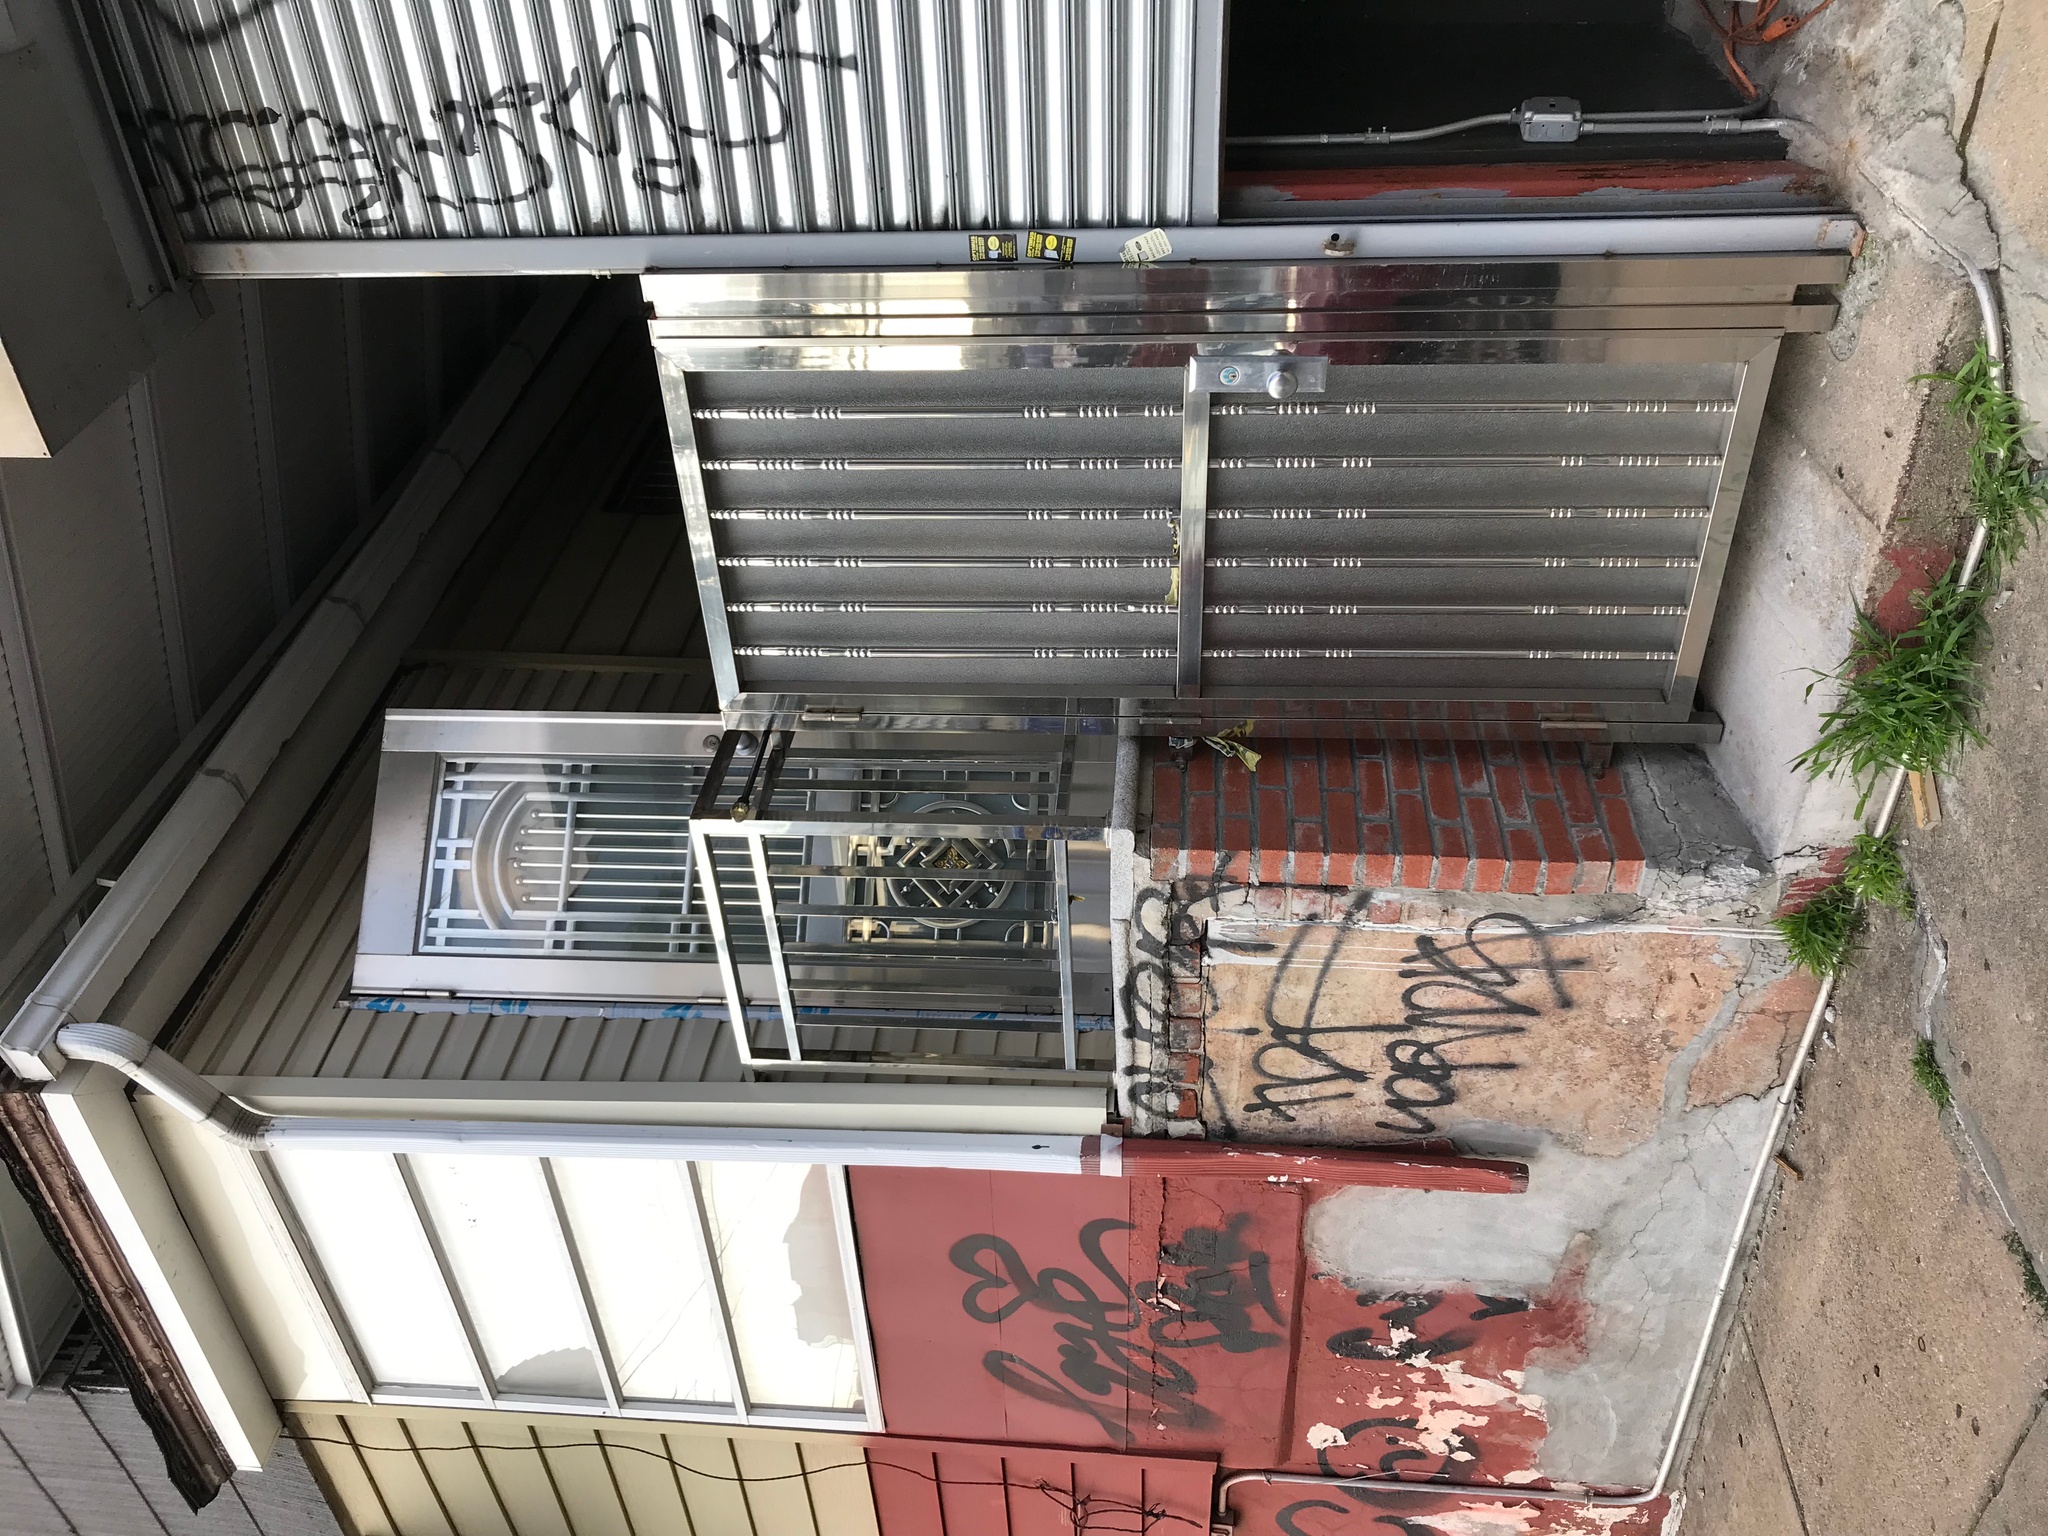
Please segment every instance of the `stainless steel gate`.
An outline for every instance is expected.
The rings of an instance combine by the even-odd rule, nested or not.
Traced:
[[[1109,716],[1117,697],[1138,698],[1159,722],[1280,715],[1393,718],[1390,702],[1456,702],[1475,717],[1571,719],[1619,736],[1693,732],[1696,681],[1780,335],[1828,326],[1835,307],[1812,290],[1843,276],[1840,257],[1815,255],[1415,264],[1379,263],[662,277],[645,281],[721,701],[735,719],[858,718],[877,725],[938,717],[1017,725]]]

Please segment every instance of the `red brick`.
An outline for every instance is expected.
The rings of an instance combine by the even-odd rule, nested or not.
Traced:
[[[1573,763],[1558,763],[1556,767],[1556,777],[1559,785],[1560,795],[1567,818],[1574,826],[1597,825],[1598,817],[1595,801],[1583,767]]]
[[[1455,745],[1455,760],[1459,786],[1464,792],[1483,794],[1488,791],[1489,785],[1484,751],[1477,742],[1461,741]]]
[[[1324,922],[1331,920],[1333,905],[1333,893],[1322,888],[1299,884],[1289,886],[1288,916],[1295,921]]]
[[[1367,921],[1374,924],[1387,925],[1399,923],[1403,915],[1401,902],[1393,899],[1377,899],[1370,902],[1367,909]]]
[[[1219,800],[1214,793],[1202,793],[1188,796],[1187,819],[1179,838],[1182,845],[1191,848],[1214,848],[1219,828],[1218,820]]]
[[[1562,813],[1555,800],[1532,801],[1532,812],[1536,829],[1542,841],[1545,861],[1554,866],[1568,866],[1576,861],[1576,851]],[[1554,878],[1546,888],[1553,893],[1568,890],[1571,886],[1571,876],[1565,873],[1561,884]]]
[[[1325,828],[1321,822],[1297,820],[1294,824],[1291,842],[1293,857],[1290,878],[1295,886],[1321,885],[1326,883]]]
[[[1517,761],[1516,747],[1511,738],[1489,739],[1485,748],[1486,761],[1494,765],[1514,765]]]
[[[1497,892],[1502,889],[1507,870],[1505,851],[1496,810],[1492,800],[1470,797],[1465,800],[1465,810],[1472,837],[1473,865],[1472,889],[1481,892]]]
[[[1369,820],[1383,819],[1390,814],[1390,800],[1386,767],[1378,758],[1361,756],[1357,762],[1359,807],[1361,816]]]
[[[1362,829],[1362,855],[1357,883],[1367,886],[1385,886],[1395,883],[1397,862],[1394,852],[1395,843],[1391,823],[1376,821],[1365,823]]]
[[[1426,888],[1431,884],[1433,851],[1430,824],[1420,795],[1404,794],[1396,797],[1395,814],[1400,857],[1396,880],[1400,885]]]
[[[1224,852],[1242,852],[1250,850],[1255,844],[1250,818],[1241,816],[1227,815],[1222,819],[1219,846]]]
[[[1249,815],[1250,810],[1252,787],[1250,776],[1241,765],[1233,761],[1224,764],[1220,771],[1220,788],[1224,811],[1227,816]]]
[[[1395,741],[1386,743],[1385,752],[1395,793],[1420,791],[1421,786],[1420,762],[1417,746],[1412,742]]]
[[[1611,757],[1598,774],[1588,774],[1595,794],[1603,797],[1624,795],[1625,791],[1617,760]]]
[[[1574,836],[1579,863],[1579,870],[1573,889],[1585,893],[1599,893],[1608,890],[1612,872],[1612,850],[1604,835],[1595,828],[1574,828]]]
[[[1495,767],[1493,771],[1494,796],[1504,819],[1511,822],[1526,822],[1529,818],[1529,805],[1525,779],[1518,762],[1512,762]]]
[[[1551,769],[1551,760],[1547,749],[1543,744],[1531,742],[1518,743],[1518,755],[1529,792],[1534,795],[1549,795],[1555,793],[1555,784]]]
[[[1186,776],[1189,789],[1194,793],[1213,793],[1217,787],[1217,755],[1211,750],[1197,745],[1195,756],[1191,760]]]
[[[1188,850],[1185,856],[1185,874],[1189,877],[1199,878],[1211,876],[1217,872],[1222,862],[1217,848],[1198,848]]]
[[[1191,1120],[1198,1119],[1200,1114],[1200,1103],[1199,1096],[1194,1090],[1182,1089],[1177,1092],[1171,1118],[1178,1120]]]
[[[1327,789],[1331,791],[1348,790],[1354,787],[1354,747],[1349,741],[1338,741],[1324,744],[1322,753],[1324,780]]]
[[[1236,882],[1250,882],[1252,878],[1252,856],[1249,852],[1239,851],[1220,854],[1215,861],[1214,874],[1220,880]]]
[[[1186,776],[1168,762],[1154,767],[1152,813],[1155,827],[1164,824],[1179,824],[1182,819],[1184,808],[1183,798]]]
[[[1516,828],[1506,832],[1509,860],[1505,890],[1519,894],[1535,894],[1542,883],[1543,873],[1541,847],[1534,833]]]
[[[1327,883],[1338,886],[1349,886],[1356,880],[1359,837],[1355,798],[1352,794],[1332,792],[1326,798],[1327,858],[1324,877]]]
[[[1461,814],[1455,774],[1452,764],[1447,761],[1432,761],[1424,763],[1424,778],[1428,807],[1433,819],[1444,821],[1456,821]]]
[[[1470,862],[1465,834],[1461,826],[1441,825],[1435,829],[1437,837],[1436,851],[1437,855],[1433,880],[1434,888],[1444,890],[1462,890],[1465,886]]]
[[[1292,750],[1285,741],[1255,744],[1261,757],[1255,775],[1259,787],[1278,787],[1285,782],[1288,763],[1292,755]]]
[[[1283,886],[1288,878],[1287,866],[1289,855],[1285,847],[1267,847],[1262,845],[1256,852],[1255,879],[1262,885]]]
[[[1175,978],[1171,983],[1167,1000],[1169,1018],[1199,1020],[1206,1015],[1206,981],[1200,976]]]
[[[1288,913],[1289,887],[1280,881],[1258,885],[1250,893],[1250,904],[1254,912],[1261,917],[1271,920],[1284,920]]]
[[[1203,1021],[1199,1018],[1170,1019],[1167,1034],[1169,1051],[1197,1055],[1203,1051],[1205,1044]]]
[[[1297,819],[1312,819],[1321,817],[1322,791],[1319,756],[1302,753],[1291,756],[1287,766],[1287,789],[1292,802],[1292,814]]]
[[[1154,846],[1151,860],[1151,877],[1156,881],[1163,881],[1175,878],[1176,868],[1183,856],[1180,849]],[[1213,861],[1213,854],[1205,855]]]
[[[1600,806],[1613,850],[1614,860],[1613,886],[1615,890],[1632,893],[1640,891],[1647,870],[1646,857],[1634,829],[1632,812],[1626,800],[1618,795],[1601,796]]]
[[[1287,844],[1290,819],[1284,790],[1260,785],[1255,793],[1255,808],[1256,847],[1284,852]]]

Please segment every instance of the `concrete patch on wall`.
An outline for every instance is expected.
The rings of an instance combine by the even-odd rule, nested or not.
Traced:
[[[1513,1199],[1372,1190],[1338,1191],[1315,1200],[1306,1216],[1302,1328],[1287,1464],[1305,1469],[1393,1462],[1460,1480],[1540,1480],[1608,1488],[1643,1488],[1654,1476],[1787,1060],[1814,997],[1810,981],[1790,973],[1777,943],[1752,929],[1630,924],[1565,904],[1526,903],[1516,912],[1413,899],[1365,924],[1211,925],[1203,1108],[1212,1127],[1248,1139],[1365,1143],[1448,1138],[1461,1148],[1526,1159],[1531,1188]]]
[[[1204,1118],[1234,1138],[1357,1144],[1485,1133],[1495,1125],[1548,1134],[1569,1150],[1616,1156],[1654,1137],[1673,1094],[1682,1105],[1693,1068],[1704,1055],[1715,1059],[1703,1089],[1722,1098],[1752,1080],[1773,1080],[1789,994],[1772,986],[1787,975],[1780,945],[1749,930],[1635,925],[1561,913],[1548,921],[1503,906],[1478,909],[1415,900],[1393,922],[1280,926],[1230,925],[1211,932],[1206,980]]]
[[[1304,1236],[1312,1291],[1334,1280],[1365,1294],[1406,1293],[1485,1298],[1554,1313],[1568,1295],[1583,1306],[1576,1333],[1554,1339],[1513,1375],[1491,1374],[1455,1350],[1412,1362],[1423,1375],[1469,1374],[1513,1391],[1515,1419],[1535,1414],[1543,1428],[1528,1465],[1553,1482],[1642,1488],[1653,1478],[1770,1112],[1768,1099],[1737,1098],[1722,1106],[1683,1111],[1667,1120],[1656,1136],[1616,1158],[1576,1153],[1543,1134],[1519,1153],[1530,1165],[1530,1189],[1521,1197],[1485,1208],[1478,1197],[1361,1190],[1336,1193],[1312,1207]],[[1297,1435],[1316,1420],[1312,1405],[1296,1400]],[[1319,1341],[1303,1338],[1304,1363]]]

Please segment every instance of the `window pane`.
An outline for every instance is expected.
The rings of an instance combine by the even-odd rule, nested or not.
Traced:
[[[378,1387],[416,1386],[476,1389],[474,1369],[440,1275],[391,1155],[317,1150],[273,1153],[273,1163]]]
[[[597,1399],[603,1395],[599,1368],[589,1342],[577,1292],[538,1161],[508,1155],[436,1156],[413,1156],[411,1163],[499,1391],[503,1394]]]
[[[698,1221],[686,1164],[621,1158],[555,1160],[554,1169],[625,1398],[723,1404],[731,1399],[716,1299],[694,1235]]]
[[[761,1406],[852,1408],[860,1403],[859,1362],[833,1212],[828,1170],[814,1166],[743,1163],[699,1164],[717,1261],[733,1322],[738,1353],[750,1401]]]

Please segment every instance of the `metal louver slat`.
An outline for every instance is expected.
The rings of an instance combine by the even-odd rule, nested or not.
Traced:
[[[1841,275],[1833,258],[1789,257],[1412,264],[1369,262],[1058,272],[799,273],[646,279],[673,437],[728,710],[764,721],[807,706],[872,710],[871,719],[1108,718],[1120,696],[1220,721],[1249,701],[1433,701],[1533,723],[1541,710],[1599,724],[1691,730],[1698,669],[1779,335],[1824,325],[1834,311],[1812,289]],[[1255,383],[1276,370],[1289,388],[1270,399]]]

